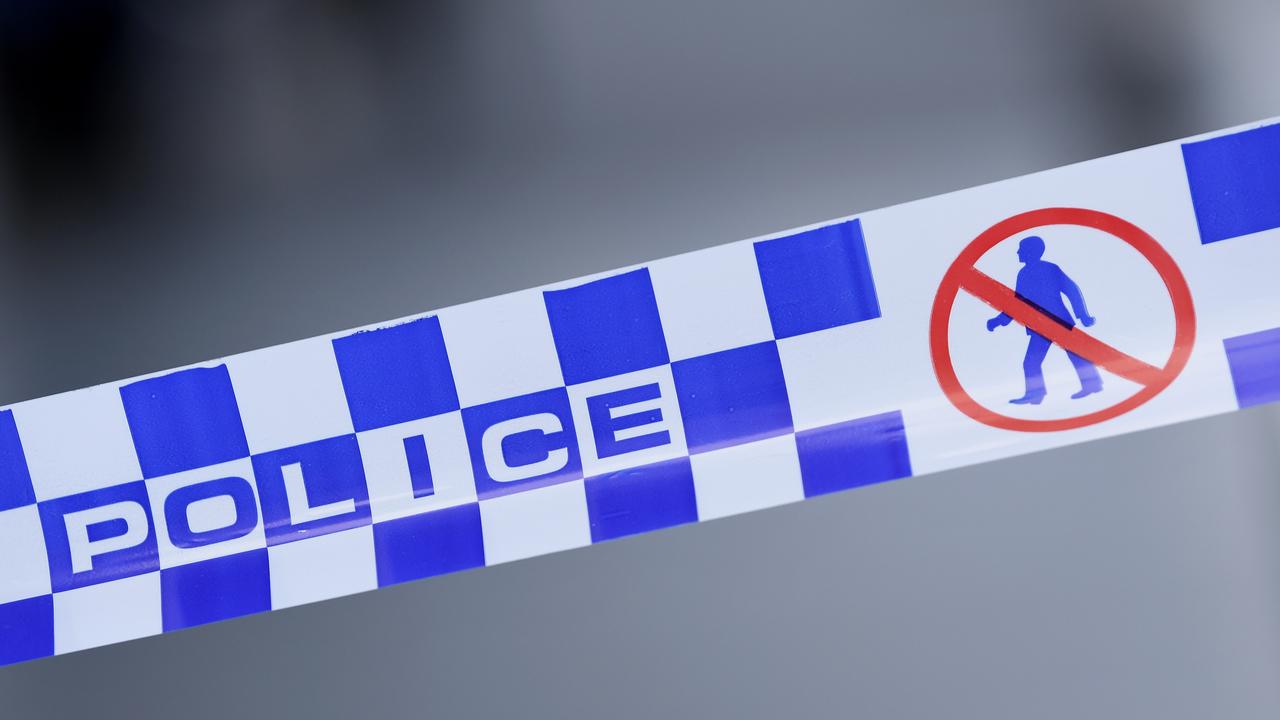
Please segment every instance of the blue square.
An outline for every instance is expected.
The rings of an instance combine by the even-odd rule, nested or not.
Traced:
[[[271,600],[268,551],[261,549],[164,569],[161,575],[162,626],[166,632],[270,610]]]
[[[483,499],[576,479],[582,477],[582,466],[567,391],[563,387],[463,409],[462,414],[478,497]]]
[[[0,666],[54,655],[53,606],[51,594],[36,597],[8,603],[0,604]]]
[[[1239,406],[1243,408],[1280,400],[1280,327],[1268,330],[1226,339],[1224,345]]]
[[[600,542],[667,527],[698,521],[695,491],[690,460],[686,457],[676,459],[588,478],[584,481],[592,541]]]
[[[345,435],[252,456],[252,463],[263,513],[266,541],[271,546],[366,525],[370,522],[368,490],[356,435]],[[296,518],[291,516],[291,500],[293,509],[304,517]]]
[[[1280,124],[1278,124],[1182,145],[1182,151],[1202,244],[1209,243],[1280,227]]]
[[[12,410],[5,410],[0,413],[0,511],[33,504],[36,500],[22,445],[19,437]]]
[[[671,366],[690,452],[696,453],[767,438],[790,432],[793,426],[786,386],[776,344],[771,341],[675,362]]]
[[[668,352],[648,268],[644,268],[567,289],[543,292],[563,376],[568,384],[576,384],[666,364],[668,360]]]
[[[59,592],[159,570],[157,546],[150,505],[145,483],[140,480],[129,483],[41,502],[39,512],[44,535],[53,592]]]
[[[870,416],[797,433],[796,439],[803,485],[806,497],[814,496],[910,476],[912,471],[901,412],[894,411],[885,414]]]
[[[457,410],[459,403],[453,377],[438,318],[433,316],[371,331],[363,331],[332,341],[354,428],[357,432],[393,425]]]
[[[775,338],[785,338],[880,317],[881,313],[860,222],[854,220],[811,230],[794,235],[755,243],[755,250],[767,306]]]
[[[136,382],[120,388],[127,420],[144,477],[151,478],[211,465],[248,456],[249,452],[235,396],[226,365],[207,368],[194,368]]]
[[[471,503],[378,523],[373,526],[378,583],[381,587],[483,566],[485,562],[480,510],[478,503]]]

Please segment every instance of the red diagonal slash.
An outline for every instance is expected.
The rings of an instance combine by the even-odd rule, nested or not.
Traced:
[[[961,287],[998,311],[1007,314],[1020,324],[1065,349],[1085,358],[1114,374],[1144,386],[1151,386],[1163,378],[1163,370],[1127,354],[1077,328],[1068,328],[1017,296],[1013,290],[973,267],[959,269],[959,282]]]

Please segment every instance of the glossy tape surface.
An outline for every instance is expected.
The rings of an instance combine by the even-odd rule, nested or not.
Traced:
[[[1259,123],[594,276],[19,404],[0,411],[0,664],[14,663],[792,502],[813,496],[1214,414],[1280,398],[1280,124]]]

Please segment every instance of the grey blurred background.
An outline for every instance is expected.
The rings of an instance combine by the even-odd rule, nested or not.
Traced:
[[[1280,4],[1270,0],[1146,0],[712,3],[243,1],[97,2],[6,0],[0,21],[0,402],[11,402],[394,317],[987,182],[1280,113]],[[774,510],[0,670],[0,716],[7,717],[474,717],[1277,718],[1280,708],[1280,412],[1268,408],[873,488]]]

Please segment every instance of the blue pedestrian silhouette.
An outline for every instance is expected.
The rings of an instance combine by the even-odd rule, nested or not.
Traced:
[[[1017,254],[1024,267],[1018,272],[1015,290],[1017,296],[1066,328],[1073,328],[1075,323],[1062,300],[1065,295],[1081,324],[1086,327],[1092,326],[1096,319],[1089,314],[1079,287],[1058,265],[1044,261],[1045,243],[1039,236],[1027,236],[1020,241]],[[1028,328],[1029,341],[1023,363],[1026,387],[1023,397],[1010,400],[1013,404],[1039,404],[1047,393],[1041,366],[1052,342]],[[1080,380],[1081,389],[1072,395],[1074,400],[1102,391],[1102,381],[1094,363],[1070,351],[1066,351]],[[1007,325],[1013,320],[1008,314],[1002,313],[987,321],[988,332]]]

